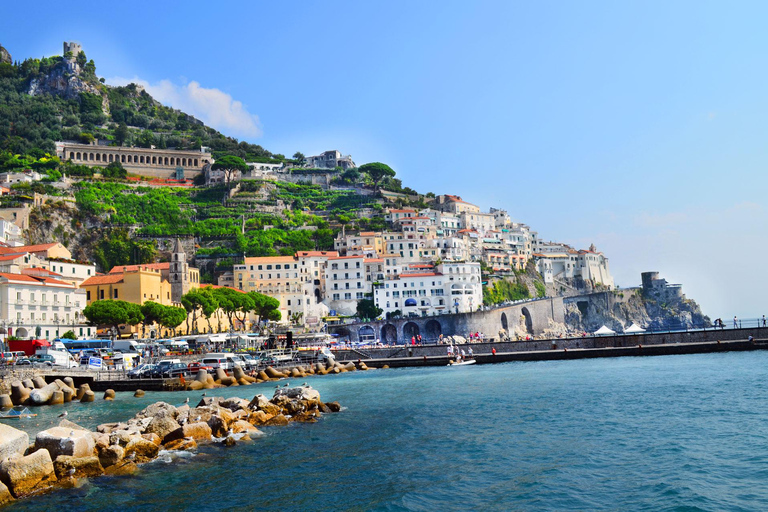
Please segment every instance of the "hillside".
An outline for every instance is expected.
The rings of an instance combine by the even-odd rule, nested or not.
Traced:
[[[54,140],[79,140],[87,142],[94,138],[111,141],[117,145],[184,149],[205,146],[210,147],[214,154],[232,154],[254,161],[284,161],[283,155],[274,155],[260,146],[246,143],[224,135],[190,115],[160,104],[139,86],[132,84],[122,87],[112,87],[104,84],[104,79],[97,78],[96,65],[82,51],[75,55],[27,59],[21,62],[10,62],[10,56],[4,48],[0,60],[0,149],[16,154],[25,154],[35,149],[50,153],[54,152]]]

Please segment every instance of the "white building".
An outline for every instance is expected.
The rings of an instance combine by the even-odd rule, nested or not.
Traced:
[[[383,310],[385,314],[400,311],[403,316],[429,316],[447,313],[457,313],[473,311],[482,305],[482,288],[479,263],[470,263],[452,262],[439,265],[437,271],[425,269],[417,269],[413,272],[407,272],[388,279],[374,289],[374,299],[377,306]]]
[[[73,284],[49,277],[6,273],[0,273],[0,322],[9,334],[22,338],[36,337],[39,326],[40,336],[49,339],[54,339],[69,330],[73,330],[77,336],[94,336],[97,328],[85,325],[85,319],[82,315],[82,311],[86,305],[86,292],[77,288]]]
[[[326,151],[316,156],[306,157],[305,167],[312,168],[323,168],[332,169],[336,167],[340,167],[344,170],[357,167],[350,155],[344,156],[337,150],[332,150],[330,151]]]
[[[341,256],[328,259],[325,271],[326,297],[325,303],[331,311],[336,311],[338,315],[354,315],[357,310],[357,302],[366,298],[366,295],[371,293],[373,283],[367,279],[366,274],[365,256]]]

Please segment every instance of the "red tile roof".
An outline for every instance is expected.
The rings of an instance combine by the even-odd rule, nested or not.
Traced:
[[[43,284],[62,285],[74,288],[74,285],[55,279],[47,277],[29,276],[29,275],[6,273],[0,273],[0,277],[17,282],[25,282],[31,284],[35,284],[39,285]]]
[[[117,274],[103,275],[99,275],[91,277],[83,282],[81,286],[101,285],[108,284],[115,284],[123,281],[123,274]]]
[[[45,244],[32,245],[16,247],[0,247],[0,254],[13,254],[29,252],[38,252],[45,251],[58,245],[58,243],[51,243]]]

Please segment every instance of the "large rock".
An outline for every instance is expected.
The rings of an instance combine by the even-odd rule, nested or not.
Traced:
[[[98,457],[101,465],[105,468],[116,465],[123,460],[125,453],[124,448],[119,445],[108,445],[110,446],[103,447],[98,450]]]
[[[197,407],[201,407],[214,405],[217,404],[223,400],[224,400],[223,397],[219,397],[213,396],[209,397],[205,396],[207,397],[202,397],[200,401],[197,405]]]
[[[52,393],[50,400],[48,401],[48,405],[59,405],[64,403],[64,393],[59,389]]]
[[[229,398],[218,403],[219,406],[227,409],[234,412],[248,408],[249,402],[241,398],[233,397],[234,398]]]
[[[313,388],[308,386],[302,386],[304,387],[286,388],[279,388],[275,390],[273,399],[283,396],[291,399],[306,400],[319,400],[320,396],[319,392]]]
[[[135,418],[139,419],[143,418],[152,417],[165,414],[170,416],[175,419],[177,412],[176,407],[165,402],[157,402],[148,406],[137,414],[136,414]]]
[[[152,433],[157,434],[160,438],[164,438],[169,433],[179,428],[180,426],[178,422],[171,416],[167,414],[163,414],[154,417],[145,430],[145,433]]]
[[[191,450],[197,448],[198,444],[194,439],[190,438],[183,438],[170,441],[165,445],[164,444],[164,449],[174,451]]]
[[[89,430],[77,424],[66,419],[62,419],[64,420],[61,420],[58,426],[62,428],[78,430],[83,431],[90,432]]]
[[[125,448],[125,457],[137,463],[141,463],[150,461],[156,458],[160,448],[154,443],[140,437],[131,440]]]
[[[279,414],[269,419],[269,420],[263,424],[266,426],[283,426],[288,425],[289,421],[283,414]]]
[[[36,388],[31,391],[29,398],[30,402],[34,405],[40,405],[47,404],[53,395],[54,391],[59,391],[59,386],[55,383],[48,384],[41,388],[37,388],[37,377],[35,381]]]
[[[13,400],[12,400],[10,395],[8,394],[4,394],[0,395],[0,408],[4,408],[5,409],[13,407]]]
[[[14,496],[18,498],[29,494],[38,488],[44,487],[56,481],[54,469],[50,453],[44,449],[40,449],[26,456],[14,455],[0,463],[0,479],[9,489]]]
[[[91,390],[85,390],[81,398],[80,397],[80,402],[83,403],[94,402],[95,398],[95,393]]]
[[[14,500],[14,499],[7,486],[0,481],[0,506],[4,505]]]
[[[92,456],[84,457],[60,456],[55,459],[53,464],[56,475],[58,479],[71,478],[83,478],[99,476],[104,472],[103,468],[98,457],[91,455]]]
[[[170,433],[163,439],[163,443],[165,444],[182,439],[188,438],[197,441],[210,441],[212,437],[212,431],[209,425],[203,422],[186,424],[175,431]]]
[[[0,423],[0,461],[4,460],[14,454],[23,455],[29,445],[29,437],[27,433],[5,424]]]
[[[57,427],[52,428],[39,432],[36,437],[35,446],[38,449],[47,449],[53,459],[61,455],[80,457],[86,457],[92,455],[95,446],[95,442],[90,432],[73,428]]]
[[[235,434],[243,432],[252,435],[257,435],[262,433],[258,429],[246,421],[240,420],[234,422],[231,426],[231,431]]]

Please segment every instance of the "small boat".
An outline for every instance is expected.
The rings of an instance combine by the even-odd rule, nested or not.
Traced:
[[[476,364],[476,360],[472,359],[460,361],[453,362],[449,362],[448,365],[449,366],[472,365],[471,364]]]
[[[32,413],[28,407],[24,407],[20,409],[14,408],[5,411],[0,411],[0,419],[18,419],[36,417],[37,415],[36,413]]]

